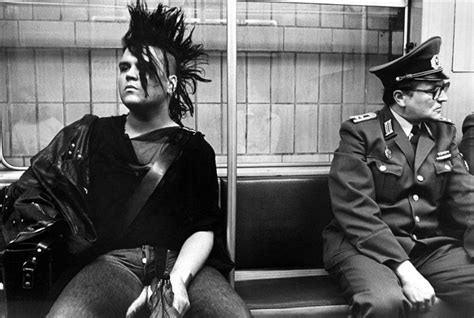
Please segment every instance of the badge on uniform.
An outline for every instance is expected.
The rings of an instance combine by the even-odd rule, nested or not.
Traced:
[[[436,160],[438,161],[445,160],[452,157],[452,155],[449,150],[445,150],[447,151],[438,152],[437,155]]]
[[[368,112],[370,113],[361,114],[361,115],[350,116],[350,119],[354,122],[352,123],[357,123],[362,122],[367,120],[372,119],[377,117],[377,114],[372,112]]]
[[[385,156],[388,158],[386,159],[391,159],[392,157],[392,153],[391,149],[386,146],[385,151]]]
[[[384,122],[384,131],[385,137],[386,137],[393,133],[394,131],[393,132],[392,120],[390,119]]]

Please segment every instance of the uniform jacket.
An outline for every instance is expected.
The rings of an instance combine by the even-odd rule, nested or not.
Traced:
[[[92,223],[87,215],[86,196],[89,182],[88,175],[88,152],[90,127],[98,117],[91,115],[86,115],[80,120],[64,128],[57,134],[50,144],[31,159],[31,165],[18,181],[12,184],[8,189],[4,200],[2,218],[2,231],[3,237],[2,248],[9,243],[22,241],[36,235],[59,220],[66,222],[72,234],[70,245],[71,252],[76,252],[83,249],[90,243],[96,240],[96,233]]]
[[[467,163],[469,168],[470,173],[474,175],[474,113],[469,115],[464,119],[462,127],[463,136],[461,142],[459,146],[460,151],[462,152]]]
[[[474,257],[474,177],[468,173],[455,142],[456,131],[453,124],[445,120],[424,123],[425,131],[420,137],[415,154],[410,142],[388,107],[377,112],[358,116],[343,123],[340,130],[341,141],[339,147],[335,153],[330,172],[329,183],[334,218],[323,233],[325,243],[324,254],[325,266],[329,268],[351,254],[361,253],[381,263],[388,261],[400,262],[409,259],[409,253],[417,243],[434,247],[451,242],[456,244],[463,242],[470,255]]]

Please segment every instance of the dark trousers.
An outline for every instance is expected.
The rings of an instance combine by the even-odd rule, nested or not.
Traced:
[[[68,284],[61,293],[51,309],[48,317],[72,317],[83,318],[124,317],[128,307],[139,295],[143,288],[144,284],[148,284],[155,275],[155,260],[156,254],[152,247],[145,246],[145,249],[139,248],[113,251],[99,257],[81,270]],[[185,317],[221,318],[219,317],[245,318],[250,317],[250,313],[243,301],[220,273],[215,269],[205,266],[195,277],[188,289],[188,294],[191,306]],[[176,256],[169,258],[167,267],[170,271],[173,266]],[[146,256],[146,262],[142,262],[144,252]]]
[[[363,255],[359,254],[349,256],[329,270],[331,276],[338,281],[346,298],[350,303],[352,317],[406,317],[411,310],[411,305],[404,295],[399,279],[390,268]],[[434,250],[418,250],[410,255],[410,260],[422,275],[428,280],[435,290],[436,296],[458,311],[460,315],[473,316],[474,312],[474,262],[468,256],[464,248],[452,245],[446,245]]]

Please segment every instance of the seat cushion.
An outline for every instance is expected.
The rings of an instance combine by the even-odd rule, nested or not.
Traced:
[[[346,303],[337,286],[332,282],[328,276],[311,276],[309,277],[299,277],[237,281],[235,283],[235,289],[251,309],[277,309],[303,307],[311,307],[341,305],[345,305]]]

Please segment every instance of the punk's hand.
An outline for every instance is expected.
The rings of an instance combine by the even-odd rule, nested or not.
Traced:
[[[173,272],[170,276],[170,280],[174,296],[173,302],[173,306],[178,312],[182,316],[188,311],[190,307],[190,303],[185,284],[179,275],[173,275]]]

